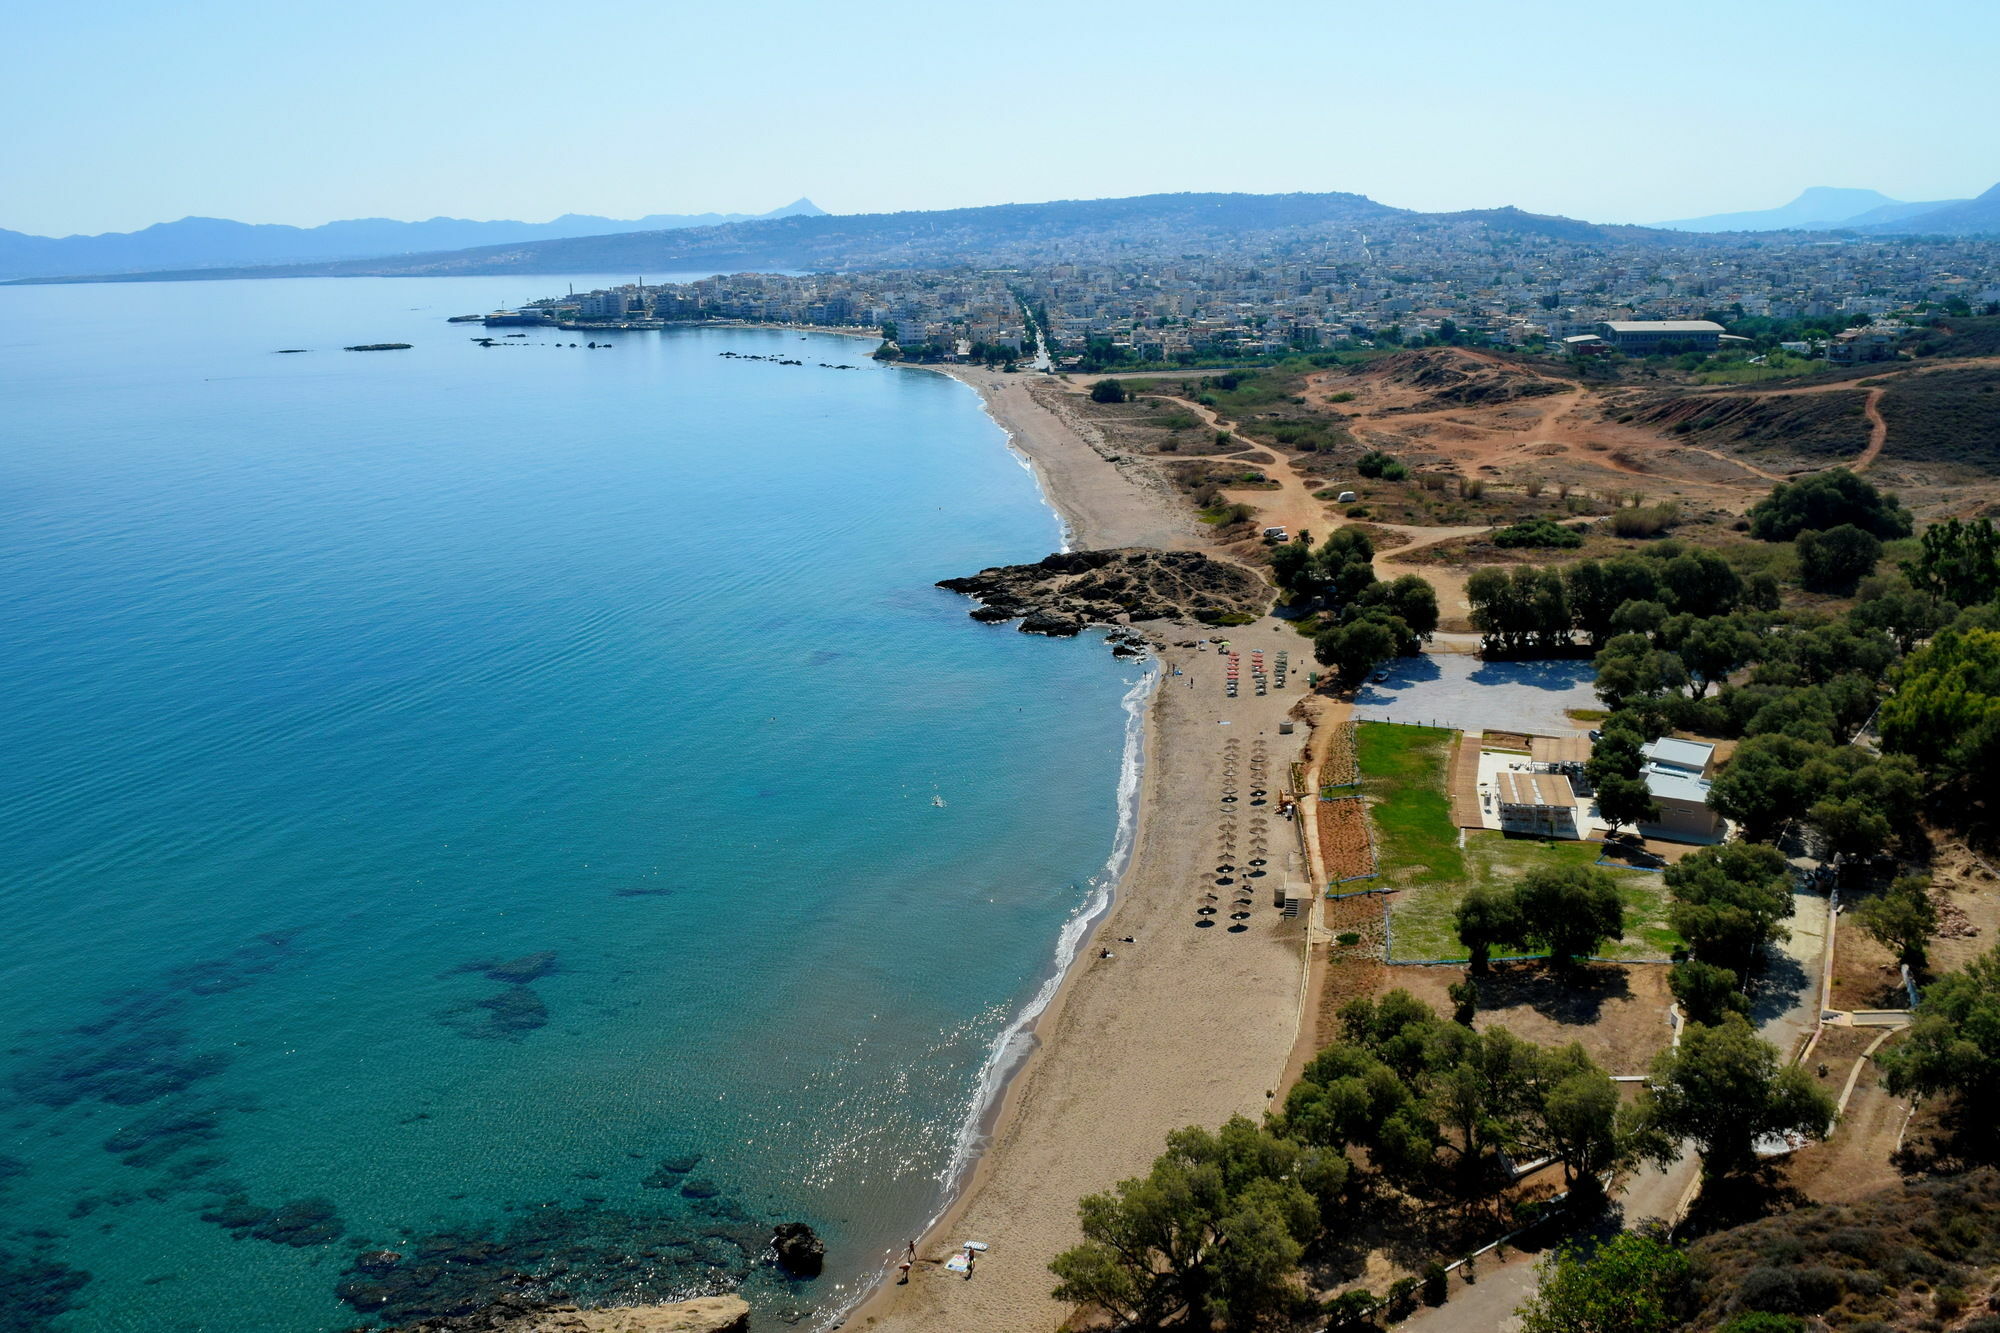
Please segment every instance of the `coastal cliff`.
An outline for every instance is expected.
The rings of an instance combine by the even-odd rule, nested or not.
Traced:
[[[590,1309],[504,1297],[471,1314],[436,1318],[388,1330],[383,1333],[748,1333],[750,1306],[738,1296],[717,1296],[655,1306]]]
[[[1021,620],[1021,632],[1061,636],[1075,635],[1092,624],[1112,625],[1159,619],[1228,623],[1261,616],[1273,597],[1269,585],[1246,569],[1193,551],[1116,548],[1058,553],[1031,564],[990,568],[972,576],[942,580],[936,586],[972,597],[981,604],[970,614],[981,621]]]

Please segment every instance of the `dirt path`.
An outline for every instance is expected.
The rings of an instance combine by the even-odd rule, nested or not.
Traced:
[[[1868,469],[1878,458],[1886,440],[1887,424],[1880,410],[1880,403],[1885,390],[1879,386],[1870,389],[1864,401],[1863,408],[1871,430],[1869,443],[1863,452],[1851,466],[1850,470],[1858,474]]]
[[[1283,526],[1291,537],[1304,530],[1324,534],[1328,529],[1325,505],[1312,494],[1319,487],[1296,471],[1288,457],[1282,451],[1244,434],[1233,421],[1227,421],[1210,408],[1192,400],[1148,390],[1148,396],[1176,404],[1195,415],[1214,431],[1229,431],[1245,442],[1274,455],[1275,463],[1255,466],[1279,486],[1276,491],[1260,488],[1222,488],[1259,510],[1259,526]]]

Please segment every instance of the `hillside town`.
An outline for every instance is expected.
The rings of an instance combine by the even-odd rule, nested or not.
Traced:
[[[1043,324],[1052,356],[1080,358],[1093,343],[1108,345],[1115,359],[1183,364],[1200,358],[1435,340],[1533,348],[1602,336],[1604,324],[1620,321],[1716,320],[1827,321],[1831,329],[1864,326],[1893,313],[1929,309],[1975,314],[2000,301],[2000,243],[1981,238],[1685,238],[1685,242],[1580,240],[1487,224],[1431,222],[1356,229],[1192,256],[1094,254],[1021,268],[920,269],[790,275],[739,274],[683,283],[645,282],[536,301],[519,312],[530,320],[632,328],[701,319],[889,329],[902,349],[929,347],[947,361],[1023,352]]]

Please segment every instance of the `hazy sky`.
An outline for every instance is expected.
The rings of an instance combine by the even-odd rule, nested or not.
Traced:
[[[1970,196],[2000,180],[1994,73],[2000,62],[2000,0],[1687,0],[1658,4],[1406,0],[1128,4],[1104,0],[897,3],[893,0],[532,0],[149,0],[12,0],[0,22],[8,69],[0,85],[0,227],[45,234],[127,229],[191,214],[306,225],[353,216],[546,218],[568,210],[626,217],[652,212],[762,211],[803,195],[838,213],[1193,190],[1356,191],[1397,206],[1442,210],[1507,204],[1605,221],[1641,221],[1779,204],[1809,184],[1869,186],[1906,200]]]

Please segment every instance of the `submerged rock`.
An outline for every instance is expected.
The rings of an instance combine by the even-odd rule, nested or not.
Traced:
[[[820,1275],[824,1268],[825,1250],[824,1244],[809,1225],[801,1222],[780,1223],[774,1230],[772,1245],[778,1266],[793,1276],[810,1278]]]
[[[515,1296],[505,1296],[468,1314],[441,1317],[382,1331],[386,1333],[748,1333],[750,1306],[738,1296],[713,1296],[659,1305],[584,1309],[573,1305],[546,1303]]]
[[[556,970],[557,953],[553,950],[544,950],[507,961],[489,964],[484,967],[485,975],[494,980],[522,985],[540,979]]]
[[[200,1214],[201,1218],[227,1230],[237,1239],[252,1238],[299,1248],[328,1244],[340,1238],[346,1230],[331,1201],[320,1197],[312,1197],[288,1202],[273,1208],[258,1207],[243,1195],[231,1195]]]

